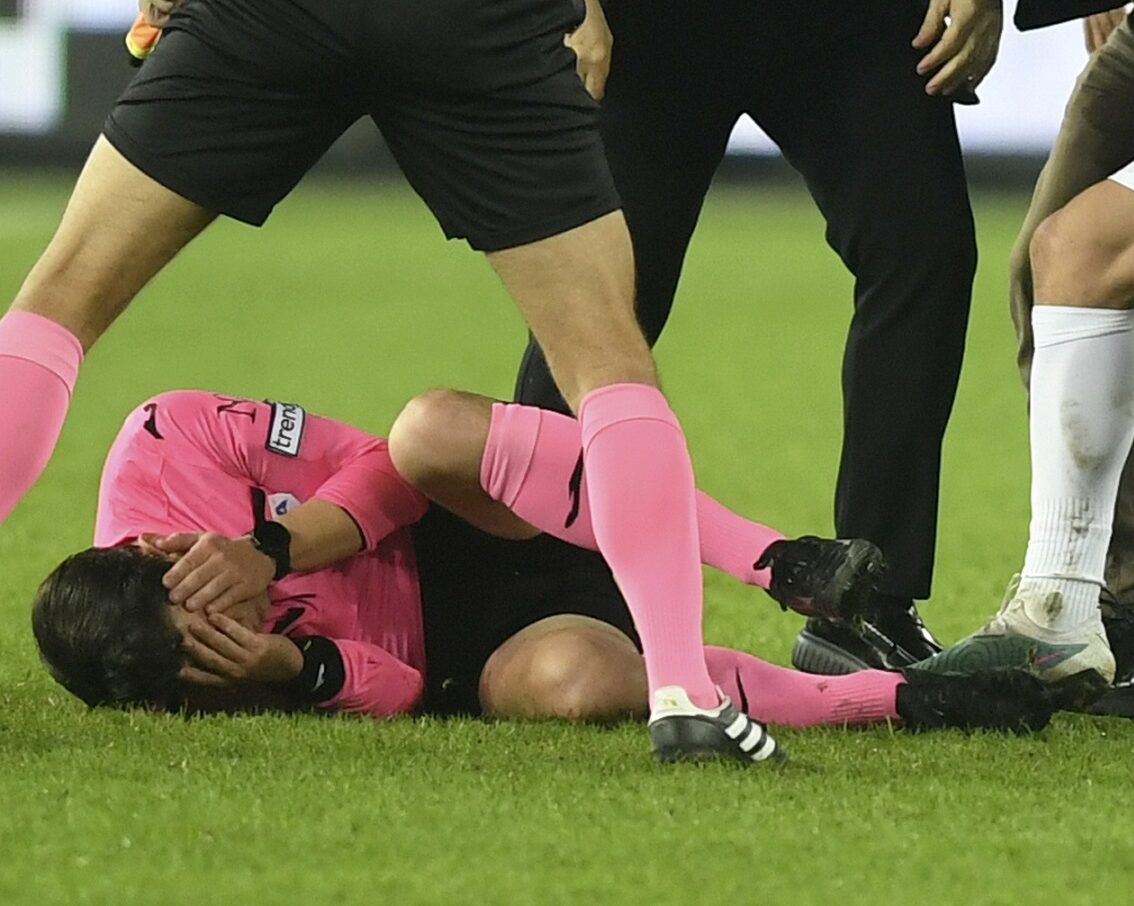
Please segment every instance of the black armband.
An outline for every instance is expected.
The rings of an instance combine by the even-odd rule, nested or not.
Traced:
[[[320,636],[311,636],[291,640],[298,646],[303,658],[303,667],[298,676],[281,686],[307,703],[321,703],[334,698],[341,690],[345,682],[345,666],[339,649],[332,639]]]

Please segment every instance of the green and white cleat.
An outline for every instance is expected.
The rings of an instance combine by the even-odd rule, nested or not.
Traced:
[[[1017,595],[1018,575],[1009,586],[999,613],[978,631],[915,665],[918,671],[937,673],[970,674],[978,671],[1001,669],[1024,669],[1049,684],[1092,670],[1109,685],[1115,674],[1115,660],[1101,622],[1070,632],[1057,632],[1034,621],[1028,614],[1027,601]]]

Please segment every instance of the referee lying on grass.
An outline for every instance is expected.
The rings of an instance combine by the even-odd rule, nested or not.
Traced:
[[[111,448],[101,480],[94,547],[69,557],[41,584],[32,619],[40,651],[55,679],[88,704],[192,710],[242,710],[258,706],[309,707],[381,717],[416,711],[596,720],[646,712],[648,689],[636,635],[623,600],[591,588],[591,571],[577,575],[556,556],[565,546],[531,526],[544,523],[567,541],[594,546],[574,419],[452,391],[434,391],[412,400],[393,426],[389,442],[287,404],[258,402],[197,391],[175,391],[152,398],[131,413]],[[742,651],[706,648],[712,678],[737,707],[760,721],[800,727],[894,721],[912,729],[953,726],[1035,730],[1047,725],[1054,705],[1040,684],[1025,673],[1008,671],[956,677],[869,671],[841,677],[817,677],[774,666]],[[785,538],[698,495],[703,559],[807,616],[849,614],[872,589],[882,564],[865,542]],[[518,459],[528,463],[521,483],[500,483],[501,464]],[[453,511],[431,506],[423,491]]]

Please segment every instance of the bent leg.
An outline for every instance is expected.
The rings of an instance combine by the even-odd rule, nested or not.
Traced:
[[[390,430],[389,452],[400,473],[431,499],[483,530],[504,538],[523,539],[543,531],[576,546],[598,550],[590,515],[586,473],[577,469],[581,447],[580,427],[574,419],[534,407],[499,403],[478,395],[441,389],[417,396],[405,407]],[[784,537],[778,531],[741,517],[701,491],[695,492],[701,561],[725,572],[745,583],[768,589],[770,569],[756,569],[754,564],[769,545]]]
[[[44,470],[61,430],[84,351],[90,347],[150,278],[211,221],[214,215],[164,188],[127,162],[104,138],[98,139],[85,165],[54,237],[22,285],[8,314],[0,322],[0,409],[4,414],[0,444],[0,520],[4,519]]]
[[[1036,305],[1031,314],[1035,348],[1031,376],[1032,521],[1019,595],[1030,618],[1039,625],[1079,636],[1102,631],[1098,606],[1120,477],[1134,434],[1134,191],[1111,179],[1088,188],[1037,227],[1030,245]]]
[[[543,619],[515,634],[496,650],[485,665],[480,681],[480,699],[485,715],[500,718],[558,718],[572,720],[608,720],[646,712],[647,692],[642,658],[626,635],[604,622],[580,615],[564,614]],[[819,677],[772,665],[744,652],[708,646],[705,653],[714,682],[727,694],[735,705],[756,720],[793,727],[857,725],[897,718],[896,689],[905,681],[899,673],[872,671],[837,677]]]
[[[1039,225],[1029,246],[1037,302],[1030,315],[1035,348],[1031,372],[1030,440],[1032,471],[1029,541],[1018,586],[1011,586],[1000,612],[982,629],[928,661],[937,670],[971,670],[974,666],[1021,667],[1050,683],[1091,669],[1109,683],[1115,675],[1115,661],[1102,624],[1099,601],[1120,475],[1134,439],[1134,191],[1110,179],[1089,188]],[[1134,173],[1117,175],[1134,183]]]

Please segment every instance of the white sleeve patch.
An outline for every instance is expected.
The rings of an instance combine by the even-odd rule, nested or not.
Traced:
[[[297,508],[301,502],[293,495],[289,493],[276,493],[267,495],[267,504],[273,520],[290,512]]]
[[[292,457],[299,456],[306,416],[305,410],[296,404],[272,401],[268,401],[272,412],[266,447],[269,451]]]

